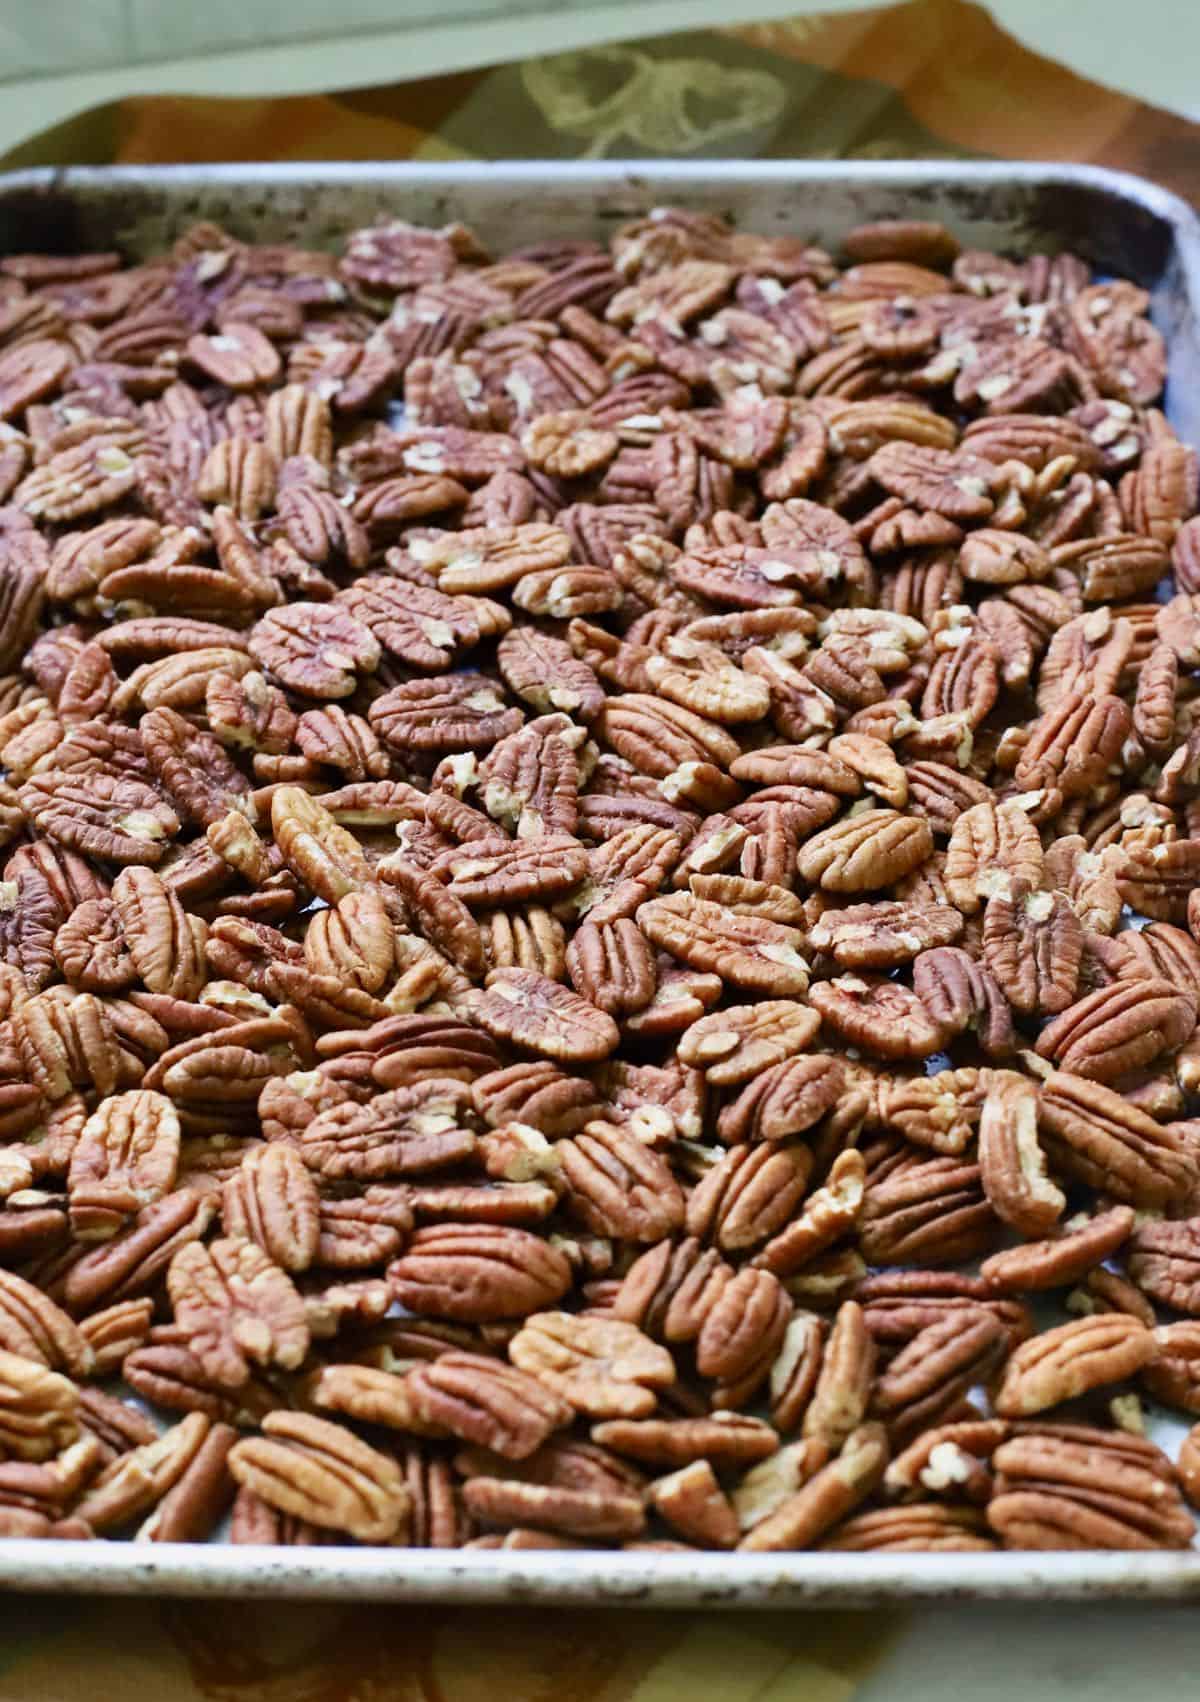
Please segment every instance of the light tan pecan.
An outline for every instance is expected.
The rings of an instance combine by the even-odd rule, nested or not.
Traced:
[[[279,851],[292,871],[319,897],[332,904],[369,883],[373,876],[360,844],[347,829],[339,825],[319,801],[297,786],[281,786],[274,790],[271,803],[272,826]]]
[[[316,1259],[321,1228],[318,1192],[311,1173],[295,1149],[280,1141],[250,1150],[222,1190],[222,1221],[226,1236],[254,1240],[274,1263],[290,1273],[305,1270]]]
[[[764,1000],[752,1006],[734,1007],[699,1018],[684,1031],[677,1054],[684,1063],[704,1070],[708,1081],[717,1087],[736,1086],[767,1067],[805,1050],[816,1036],[820,1018],[809,1007],[792,1000]]]
[[[876,890],[891,885],[923,864],[933,852],[932,834],[926,821],[880,808],[847,817],[812,837],[803,847],[797,859],[797,869],[804,879],[830,893],[852,893]]]
[[[993,892],[1007,890],[1013,880],[1024,880],[1034,889],[1041,881],[1043,854],[1037,830],[1017,801],[1001,803],[980,803],[963,812],[954,823],[947,849],[944,881],[952,902],[965,914],[972,915]]]
[[[75,1440],[78,1433],[78,1390],[74,1382],[30,1358],[0,1348],[0,1445],[8,1459],[36,1462],[52,1459]]]
[[[120,1371],[127,1356],[144,1343],[152,1321],[154,1302],[144,1298],[122,1302],[92,1314],[81,1322],[80,1330],[92,1352],[94,1373],[101,1377],[113,1375]]]
[[[1046,1174],[1045,1158],[1038,1141],[1039,1095],[1034,1081],[1013,1071],[991,1071],[989,1075],[979,1125],[979,1159],[984,1189],[992,1208],[1001,1219],[1026,1236],[1044,1235],[1058,1220],[1066,1206],[1065,1196]]]
[[[1139,839],[1133,835],[1127,835],[1114,860],[1112,870],[1120,900],[1141,915],[1168,922],[1180,922],[1186,919],[1189,896],[1200,879],[1200,839]]]
[[[509,1345],[509,1357],[517,1368],[530,1374],[568,1402],[577,1411],[595,1419],[649,1417],[657,1405],[656,1391],[675,1382],[675,1366],[670,1354],[630,1323],[550,1311],[528,1317]]]
[[[180,1121],[173,1103],[157,1092],[133,1091],[105,1098],[85,1124],[72,1154],[67,1179],[72,1230],[80,1241],[104,1241],[116,1234],[135,1213],[165,1196],[175,1181],[180,1153]]]
[[[1045,1332],[1020,1345],[1011,1356],[995,1398],[996,1412],[1005,1417],[1024,1417],[1137,1373],[1155,1353],[1154,1336],[1138,1320],[1112,1313],[1081,1319]]]
[[[560,527],[534,523],[519,525],[468,528],[419,543],[414,553],[417,560],[436,576],[439,589],[449,594],[497,592],[516,584],[525,574],[562,567],[570,560],[571,546],[568,536]]]
[[[805,1438],[818,1441],[831,1453],[836,1452],[863,1422],[870,1397],[876,1365],[876,1345],[866,1327],[861,1306],[849,1299],[838,1308],[824,1348],[812,1393],[803,1416],[802,1434]]]
[[[707,1461],[697,1461],[655,1481],[650,1490],[651,1502],[657,1512],[685,1539],[702,1547],[729,1549],[736,1545],[740,1532],[737,1514]]]
[[[930,1076],[912,1078],[880,1076],[877,1083],[872,1115],[882,1127],[899,1130],[913,1145],[949,1155],[962,1153],[972,1140],[979,1112],[981,1088],[978,1072],[968,1068],[960,1070],[942,1070]]]
[[[573,1418],[575,1409],[538,1379],[515,1367],[477,1354],[449,1350],[416,1368],[407,1378],[413,1407],[421,1421],[510,1460],[525,1460],[540,1448],[556,1430],[564,1428]]]
[[[344,1427],[308,1414],[277,1412],[263,1418],[261,1436],[244,1439],[231,1450],[227,1464],[236,1482],[278,1511],[326,1529],[343,1532],[365,1542],[391,1542],[404,1527],[410,1501],[399,1466],[393,1459],[360,1440]]]
[[[739,1544],[739,1548],[757,1553],[810,1547],[869,1495],[881,1479],[887,1463],[888,1449],[882,1426],[867,1423],[851,1433],[837,1458],[817,1471],[806,1483],[755,1525]]]
[[[301,1298],[284,1272],[255,1243],[224,1238],[207,1247],[195,1241],[176,1251],[167,1273],[167,1286],[178,1324],[189,1333],[190,1343],[206,1372],[233,1389],[248,1379],[250,1363],[295,1370],[308,1352],[309,1334]]]
[[[390,978],[395,964],[394,926],[379,889],[368,888],[346,894],[334,907],[315,913],[305,933],[304,953],[310,968],[317,977],[332,977],[368,993],[378,993]]]
[[[79,1504],[80,1514],[94,1531],[106,1535],[142,1517],[177,1484],[196,1457],[211,1429],[208,1416],[194,1411],[164,1434],[144,1443],[112,1461],[89,1486]]]

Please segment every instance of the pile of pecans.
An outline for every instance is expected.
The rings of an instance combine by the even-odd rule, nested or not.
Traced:
[[[1200,1416],[1200,977],[1200,533],[1196,459],[1157,410],[1166,358],[1143,291],[1062,254],[1014,263],[923,222],[860,226],[843,255],[667,208],[598,243],[552,240],[494,261],[468,229],[387,224],[351,233],[340,259],[191,228],[161,260],[16,255],[0,269],[0,1534],[203,1540],[232,1508],[232,1541],[528,1548],[938,1550],[1188,1547],[1200,1482],[1200,1425],[1175,1464],[1145,1435],[1142,1397]],[[1030,1298],[1047,1292],[1068,1322],[1038,1332]]]

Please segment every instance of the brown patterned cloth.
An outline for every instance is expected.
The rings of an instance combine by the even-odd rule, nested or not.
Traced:
[[[656,156],[785,158],[1022,157],[1086,161],[1137,171],[1200,200],[1200,131],[1183,119],[1087,82],[1023,48],[978,7],[957,0],[913,0],[913,4],[602,46],[483,70],[321,96],[257,100],[134,98],[96,110],[18,149],[4,164],[339,159]],[[0,1606],[0,1702],[537,1702],[849,1702],[871,1670],[887,1695],[888,1658],[904,1618],[895,1614],[636,1615],[515,1609],[437,1610],[355,1605],[234,1605],[9,1599]]]
[[[983,7],[958,0],[913,0],[910,4],[637,40],[427,79],[321,95],[268,99],[134,97],[96,110],[20,147],[4,163],[144,163],[254,160],[653,156],[794,158],[993,157],[1089,161],[1142,173],[1200,200],[1200,129],[1189,121],[1083,79],[1030,51],[997,26]]]

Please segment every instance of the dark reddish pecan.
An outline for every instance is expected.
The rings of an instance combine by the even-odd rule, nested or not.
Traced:
[[[556,1430],[572,1422],[573,1407],[527,1372],[479,1355],[450,1351],[413,1370],[407,1381],[414,1411],[426,1423],[510,1460],[523,1460],[538,1450]]]
[[[508,1227],[451,1223],[417,1230],[406,1253],[389,1268],[388,1278],[395,1295],[408,1309],[422,1315],[475,1323],[522,1316],[555,1303],[572,1285],[572,1272],[563,1252],[528,1231]]]

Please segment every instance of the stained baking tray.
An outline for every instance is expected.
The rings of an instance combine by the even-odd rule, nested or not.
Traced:
[[[618,223],[667,203],[720,214],[748,230],[795,234],[833,247],[852,226],[869,218],[916,217],[944,220],[966,244],[1024,254],[1070,248],[1100,270],[1135,279],[1151,293],[1151,316],[1167,338],[1171,362],[1165,409],[1182,437],[1200,445],[1200,221],[1181,200],[1136,176],[1054,163],[578,162],[574,163],[259,165],[41,170],[0,175],[0,253],[118,248],[140,259],[167,245],[191,222],[211,219],[243,239],[331,248],[346,231],[386,215],[434,225],[461,218],[499,250],[553,235],[606,237]],[[1200,1599],[1200,1553],[801,1554],[766,1555],[439,1551],[393,1548],[282,1548],[0,1539],[0,1589],[118,1594],[564,1603],[577,1605],[774,1608],[954,1599]]]

